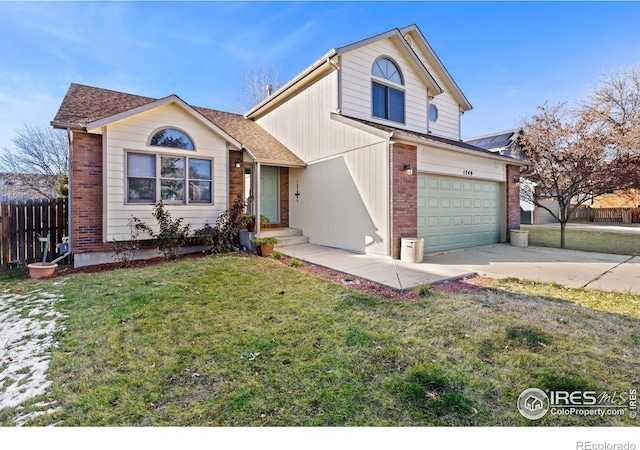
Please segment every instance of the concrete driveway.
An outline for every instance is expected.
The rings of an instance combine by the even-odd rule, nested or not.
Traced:
[[[593,288],[611,291],[629,291],[640,294],[640,257],[584,252],[541,247],[516,247],[505,244],[498,244],[438,253],[426,254],[423,263],[408,263],[381,256],[357,254],[342,250],[310,244],[301,244],[278,249],[284,254],[315,264],[374,281],[400,290],[411,289],[427,283],[431,284],[479,275],[496,278],[513,277],[548,282],[554,282],[567,287]]]

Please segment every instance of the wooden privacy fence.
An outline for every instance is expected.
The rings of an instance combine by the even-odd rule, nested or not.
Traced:
[[[25,265],[32,262],[41,261],[45,248],[45,244],[39,241],[38,237],[46,238],[47,234],[50,233],[49,257],[49,261],[57,257],[56,244],[62,243],[64,236],[68,236],[68,219],[67,215],[68,199],[64,198],[57,199],[43,199],[4,203],[0,203],[0,269],[6,269],[14,265]]]
[[[570,221],[581,222],[608,223],[620,223],[625,224],[640,223],[640,208],[579,208],[570,216]]]

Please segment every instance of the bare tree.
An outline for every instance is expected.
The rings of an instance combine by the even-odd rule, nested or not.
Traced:
[[[613,189],[628,187],[637,173],[637,158],[630,155],[609,151],[616,146],[615,138],[610,134],[608,124],[597,118],[599,112],[592,108],[587,108],[572,112],[566,109],[565,104],[561,103],[551,107],[546,104],[538,108],[540,113],[524,121],[519,143],[520,150],[526,159],[532,163],[523,176],[536,184],[535,190],[522,190],[526,200],[548,211],[561,225],[561,248],[565,248],[565,237],[566,225],[573,211],[593,198]],[[557,212],[543,201],[544,198],[555,200],[559,208]]]
[[[67,176],[68,172],[68,145],[65,133],[46,126],[39,126],[25,125],[22,129],[16,130],[17,136],[12,140],[15,146],[13,150],[3,148],[0,157],[0,169],[5,173],[6,181],[21,186],[25,189],[44,197],[50,198],[54,196],[53,191],[63,196],[67,196],[68,186]]]
[[[245,113],[263,101],[273,92],[280,88],[283,84],[278,67],[271,66],[257,70],[248,70],[244,72],[242,83],[238,97],[236,109],[238,113]]]
[[[593,117],[594,121],[601,122],[611,136],[614,142],[610,150],[616,153],[640,154],[640,65],[615,69],[612,73],[602,77],[600,83],[591,93],[587,100],[581,107],[594,113]]]

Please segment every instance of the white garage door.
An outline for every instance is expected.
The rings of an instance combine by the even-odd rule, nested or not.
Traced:
[[[418,237],[423,238],[425,243],[425,252],[460,248],[498,243],[500,239],[500,184],[495,182],[422,174],[418,174]]]

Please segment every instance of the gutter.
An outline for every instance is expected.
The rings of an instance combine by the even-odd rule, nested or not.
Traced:
[[[524,167],[529,167],[530,162],[490,153],[482,153],[474,150],[462,148],[454,145],[440,142],[433,140],[423,139],[409,136],[401,132],[395,134],[398,140],[409,142],[414,144],[427,145],[437,147],[443,149],[478,157],[490,159],[504,163],[510,163],[508,164]]]

